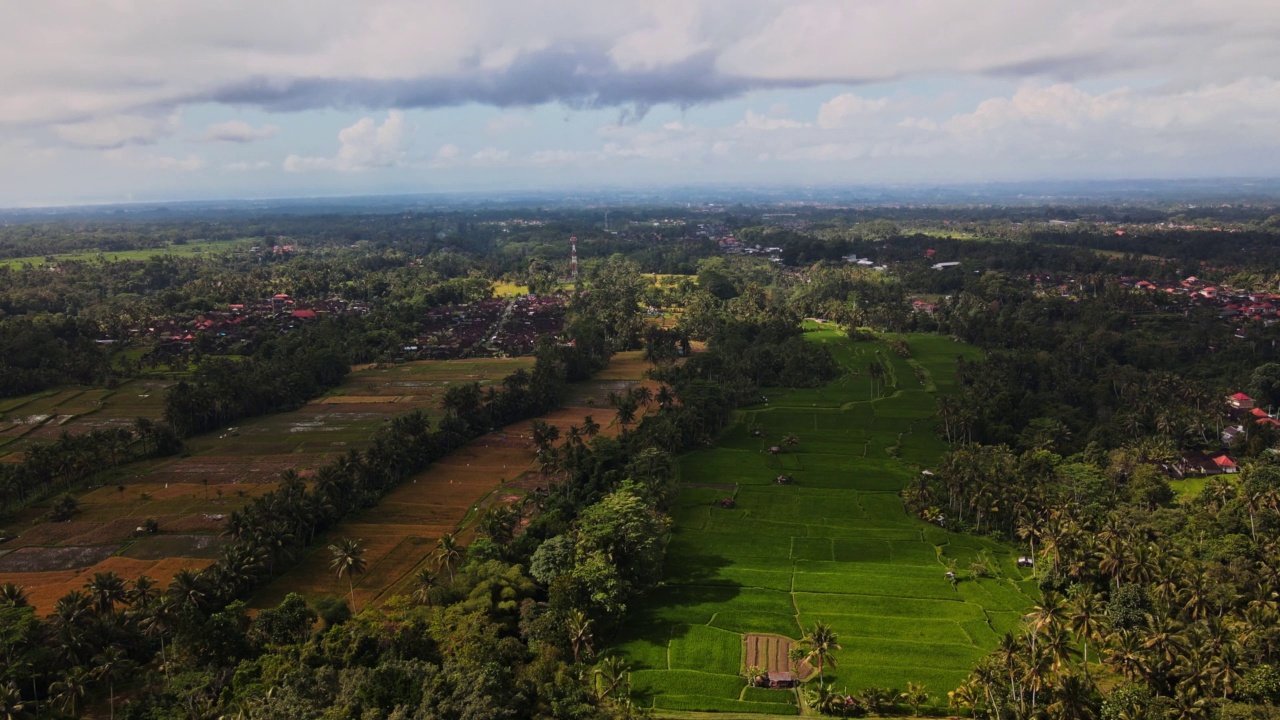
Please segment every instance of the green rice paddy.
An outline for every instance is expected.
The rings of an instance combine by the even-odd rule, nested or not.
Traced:
[[[795,693],[747,688],[742,675],[742,634],[771,632],[799,640],[818,620],[837,631],[842,648],[824,674],[835,687],[852,693],[871,685],[905,688],[908,682],[923,683],[941,703],[1032,603],[1033,584],[1025,582],[1010,549],[985,539],[952,534],[908,515],[900,498],[902,488],[946,450],[933,429],[936,395],[956,390],[956,356],[976,358],[976,350],[940,336],[908,335],[912,358],[900,358],[885,343],[853,343],[836,330],[811,325],[808,339],[829,345],[848,374],[819,389],[765,389],[766,402],[742,410],[715,447],[689,453],[680,460],[683,488],[675,510],[664,581],[632,614],[618,647],[635,669],[633,685],[643,706],[664,710],[796,714]],[[955,588],[944,576],[951,562],[963,571],[982,555],[998,567],[995,578],[962,580]],[[867,365],[877,357],[891,366],[889,387],[873,389]],[[775,455],[767,451],[789,433],[801,441]],[[733,496],[734,508],[724,509],[717,501]],[[778,485],[775,479],[789,474],[794,484]]]

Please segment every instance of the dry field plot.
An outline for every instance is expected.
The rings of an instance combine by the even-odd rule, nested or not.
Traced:
[[[766,672],[794,672],[800,680],[807,680],[815,671],[806,660],[794,667],[787,655],[796,643],[791,639],[780,635],[758,634],[745,634],[744,639],[744,662],[746,668],[757,667]]]
[[[440,399],[450,384],[461,382],[495,383],[516,369],[532,367],[533,358],[413,362],[389,367],[368,366],[356,369],[341,387],[294,412],[251,419],[229,428],[191,439],[189,456],[133,464],[119,482],[78,495],[81,511],[70,523],[47,523],[41,518],[46,508],[34,508],[8,520],[1,528],[20,534],[5,545],[0,561],[0,581],[24,585],[41,612],[47,612],[59,596],[79,587],[94,573],[113,569],[129,579],[144,573],[166,583],[180,567],[207,567],[225,542],[219,537],[226,514],[276,487],[278,475],[289,468],[305,473],[352,449],[362,449],[388,418],[416,409],[437,413]],[[338,527],[330,537],[355,537],[365,542],[368,571],[357,579],[356,594],[361,604],[386,598],[416,571],[444,533],[455,532],[492,491],[516,479],[535,465],[529,420],[473,441],[392,492],[378,507],[362,512]],[[135,416],[158,417],[166,384],[152,381],[132,381],[113,391],[71,390],[20,399],[0,408],[3,418],[31,420],[30,424],[0,423],[0,451],[11,461],[22,443],[43,441],[32,430],[61,432],[131,425]],[[346,580],[338,581],[329,570],[326,543],[317,543],[300,564],[259,593],[255,605],[270,606],[295,589],[309,595],[346,593]],[[623,389],[639,381],[646,366],[636,353],[623,353],[607,371],[603,385],[597,382],[600,406],[567,407],[542,418],[563,430],[591,415],[606,435],[615,435],[614,411],[603,406],[608,386]],[[162,534],[138,539],[135,530],[147,518],[156,518]]]

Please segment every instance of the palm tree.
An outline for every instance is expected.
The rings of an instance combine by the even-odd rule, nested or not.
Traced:
[[[621,657],[614,655],[609,655],[596,664],[593,670],[597,699],[602,700],[623,694],[628,688],[631,668]]]
[[[165,638],[172,630],[177,620],[177,605],[172,596],[163,596],[154,605],[145,607],[147,614],[139,623],[142,632],[149,637],[156,637],[160,640],[162,662],[167,685],[169,679],[169,666],[165,642]]]
[[[91,678],[90,673],[81,666],[71,667],[61,679],[50,684],[49,691],[53,701],[62,711],[73,717],[77,715],[81,703],[86,695]]]
[[[201,576],[185,568],[178,571],[171,581],[167,593],[176,603],[180,607],[189,606],[197,608],[203,607],[206,594]]]
[[[438,570],[445,569],[449,574],[450,582],[452,582],[454,568],[461,558],[462,550],[452,533],[447,533],[439,539],[434,556]]]
[[[128,593],[123,579],[112,571],[95,573],[91,579],[82,586],[91,593],[98,615],[109,615],[113,613],[116,604],[126,602],[128,598]]]
[[[22,587],[12,583],[6,583],[0,586],[0,607],[25,607],[29,605],[29,599],[27,593]]]
[[[899,697],[912,708],[913,716],[919,717],[919,710],[920,706],[927,702],[930,697],[924,685],[912,682],[909,682],[907,691],[901,693]]]
[[[808,658],[816,658],[818,665],[820,683],[823,679],[824,666],[828,663],[835,666],[834,652],[842,648],[838,643],[838,635],[827,625],[821,621],[817,621],[810,632],[803,638],[802,642],[809,647]]]
[[[150,578],[146,575],[142,575],[133,581],[132,586],[128,594],[128,602],[136,608],[145,608],[159,596],[155,581]]]
[[[566,627],[568,632],[575,665],[579,662],[583,656],[591,654],[592,637],[592,621],[579,609],[575,608],[570,613]]]
[[[366,562],[363,557],[364,549],[357,540],[344,538],[334,544],[330,544],[328,548],[332,555],[330,568],[335,571],[339,579],[346,575],[349,581],[349,587],[353,611],[358,610],[354,594],[354,575],[363,573],[366,568]]]
[[[588,439],[593,438],[599,433],[601,426],[595,421],[591,415],[587,415],[583,417],[582,427],[582,431]]]
[[[665,410],[673,404],[675,398],[669,387],[666,385],[661,385],[656,393],[655,398],[660,408]]]
[[[639,385],[632,389],[632,396],[638,403],[647,408],[653,402],[654,396],[652,391],[647,385]]]
[[[118,680],[128,677],[134,664],[120,647],[113,645],[106,648],[94,658],[94,674],[96,678],[108,684],[110,708],[110,718],[114,719],[114,683]]]
[[[1098,716],[1092,701],[1092,689],[1088,680],[1071,673],[1065,673],[1060,675],[1054,687],[1054,702],[1046,707],[1053,718],[1060,720],[1095,720]]]
[[[437,585],[435,575],[431,573],[428,569],[424,568],[414,575],[412,599],[419,604],[430,605],[432,602],[431,592]]]
[[[821,683],[806,693],[806,701],[810,707],[825,715],[835,714],[843,704],[843,697],[829,684]]]
[[[22,700],[21,692],[15,683],[11,681],[5,685],[0,687],[0,720],[24,720],[31,715],[24,710],[28,704]]]
[[[1088,641],[1097,636],[1101,628],[1101,619],[1104,613],[1100,595],[1084,592],[1078,595],[1071,601],[1068,611],[1068,618],[1071,629],[1080,640],[1086,679],[1089,675],[1088,664],[1089,660],[1088,651]]]

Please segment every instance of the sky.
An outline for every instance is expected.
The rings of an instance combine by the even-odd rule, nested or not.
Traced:
[[[1139,178],[1280,177],[1280,4],[1274,0],[298,0],[0,0],[0,206],[166,200],[691,186],[820,186]]]

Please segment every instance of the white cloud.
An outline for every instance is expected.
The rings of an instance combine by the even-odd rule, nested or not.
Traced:
[[[747,110],[738,126],[758,130],[793,129],[807,127],[808,123],[802,123],[789,118],[763,115]]]
[[[490,147],[486,147],[473,154],[470,158],[471,163],[477,165],[498,165],[507,161],[510,155],[509,151]]]
[[[256,0],[132,0],[124,13],[115,4],[47,0],[12,4],[0,29],[0,125],[48,125],[170,109],[205,102],[293,111],[325,107],[397,108],[454,106],[474,102],[513,108],[559,101],[572,105],[649,106],[662,103],[684,106],[736,96],[753,89],[941,77],[1041,78],[1052,82],[1137,76],[1189,87],[1228,83],[1252,74],[1274,79],[1280,76],[1280,6],[1261,0],[1037,0],[987,0],[971,3],[937,0],[656,0],[642,3],[601,3],[596,0],[561,0],[549,6],[512,0],[382,0],[365,4],[328,0],[261,3]]]
[[[887,99],[868,100],[853,93],[844,93],[833,98],[821,106],[818,113],[817,124],[823,128],[837,128],[848,124],[858,116],[879,112],[889,104]]]
[[[286,158],[282,167],[289,172],[300,172],[320,170],[335,170],[343,172],[356,172],[404,165],[408,160],[408,149],[412,142],[413,127],[406,124],[403,111],[392,110],[380,126],[372,117],[365,117],[338,133],[340,147],[335,157],[302,157],[295,154]]]
[[[205,130],[196,140],[204,142],[220,142],[247,143],[262,139],[274,137],[278,132],[278,127],[270,124],[259,127],[255,127],[243,121],[237,120],[233,120],[209,125]]]
[[[179,157],[160,154],[148,153],[125,147],[108,150],[102,153],[103,157],[130,167],[148,170],[192,172],[202,169],[205,164],[203,157],[192,154],[185,157]]]
[[[177,111],[164,116],[132,115],[115,115],[79,122],[55,125],[52,130],[58,138],[69,145],[86,148],[111,149],[134,145],[150,145],[174,133],[180,125],[180,116]]]
[[[229,172],[248,172],[269,169],[272,165],[270,162],[264,160],[260,161],[240,161],[227,163],[223,165],[223,170]]]

